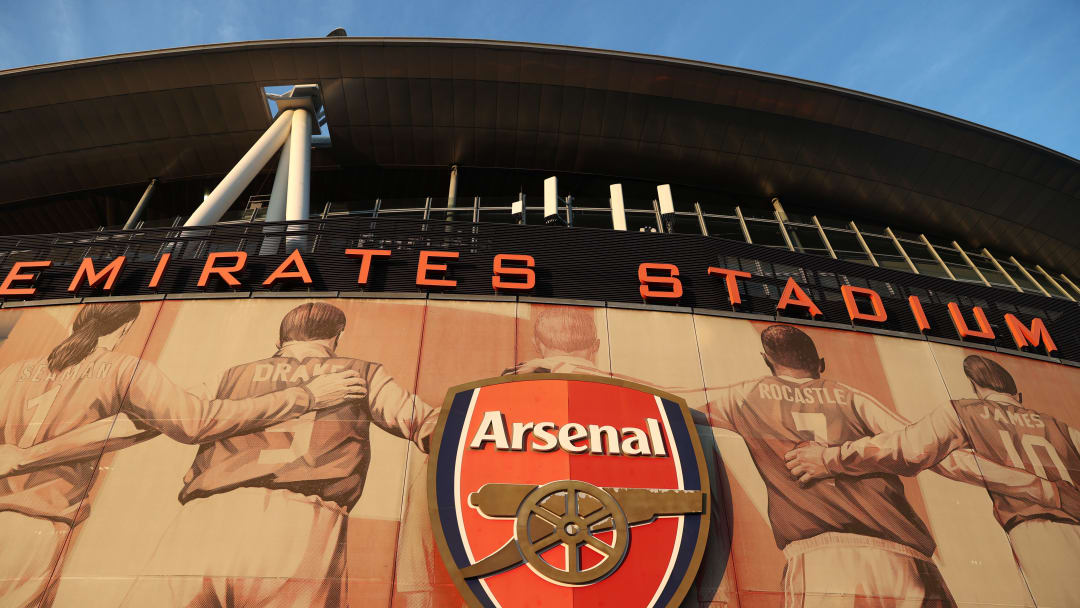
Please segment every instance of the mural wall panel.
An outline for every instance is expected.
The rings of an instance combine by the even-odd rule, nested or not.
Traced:
[[[685,401],[700,440],[709,482],[710,536],[682,606],[1080,606],[1075,574],[1080,566],[1080,370],[1053,363],[917,340],[699,314],[502,301],[260,298],[229,300],[177,300],[0,310],[0,606],[462,606],[456,567],[447,569],[431,519],[429,450],[440,409],[453,386],[554,373],[647,387]],[[534,565],[514,565],[486,577],[505,605],[564,605],[585,590],[539,576]],[[657,540],[678,521],[662,514],[633,525],[624,564],[665,558]],[[507,463],[528,438],[513,445],[478,444]],[[641,585],[640,600],[661,583],[643,576],[619,585]]]

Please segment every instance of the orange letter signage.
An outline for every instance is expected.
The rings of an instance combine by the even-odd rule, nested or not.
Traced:
[[[1038,347],[1041,343],[1047,355],[1058,350],[1051,337],[1042,319],[1037,317],[1032,318],[1030,330],[1016,316],[1010,313],[1005,313],[1004,319],[1018,350],[1026,346]]]
[[[33,295],[36,291],[36,287],[27,287],[17,288],[11,286],[17,281],[35,280],[36,275],[22,271],[35,268],[46,268],[52,265],[52,261],[27,261],[25,262],[16,262],[0,285],[0,296],[19,295]]]
[[[294,249],[292,252],[267,279],[263,282],[263,286],[272,286],[276,281],[284,279],[298,278],[305,284],[309,285],[313,282],[299,249]],[[295,267],[295,270],[286,270],[291,266]]]
[[[842,285],[841,291],[849,317],[852,321],[859,320],[878,322],[884,322],[888,318],[880,295],[875,291],[871,289]],[[855,299],[856,294],[868,296],[874,313],[866,313],[859,311],[857,303]]]
[[[822,316],[822,312],[808,296],[802,288],[797,284],[793,278],[789,277],[776,309],[785,313],[788,306],[796,306],[804,308],[810,313],[811,317],[815,317]]]
[[[924,332],[931,328],[920,300],[914,294],[908,297],[909,306],[917,324],[917,326],[920,332]]]
[[[972,337],[988,339],[993,339],[995,335],[982,308],[977,306],[973,307],[973,314],[978,326],[978,330],[973,330],[969,328],[966,321],[963,317],[956,302],[948,302],[947,306],[951,319],[958,334],[961,339]]]
[[[234,287],[240,285],[240,281],[235,278],[232,273],[242,270],[246,264],[247,256],[246,252],[236,251],[232,252],[218,252],[209,254],[199,279],[197,286],[206,288],[208,279],[211,275],[216,274],[230,286]],[[232,266],[217,266],[217,260],[222,258],[233,258],[234,262]]]
[[[459,252],[421,251],[416,274],[416,285],[420,286],[443,287],[456,287],[457,280],[430,278],[427,273],[432,270],[443,272],[449,270],[446,264],[429,263],[430,258],[458,259]]]
[[[80,265],[67,289],[69,293],[76,293],[81,283],[85,280],[90,288],[102,287],[106,291],[111,291],[118,276],[126,261],[125,256],[119,256],[107,265],[98,273],[94,267],[92,258],[83,258]]]
[[[707,271],[708,275],[720,275],[724,276],[728,296],[729,304],[734,305],[741,304],[741,297],[736,280],[738,278],[750,278],[751,274],[746,272],[716,267],[709,267]]]
[[[389,257],[392,253],[388,250],[352,249],[346,249],[345,254],[349,257],[357,257],[361,258],[361,265],[358,277],[358,284],[362,285],[366,285],[369,279],[369,275],[373,257]]]
[[[643,299],[679,299],[683,293],[682,282],[678,279],[679,271],[677,265],[662,263],[641,263],[638,271],[639,285],[639,293]],[[650,270],[666,271],[667,276],[649,275]],[[668,290],[654,290],[653,286],[668,286]]]
[[[495,256],[493,266],[492,287],[497,290],[529,290],[535,286],[534,257],[527,255],[499,254]],[[505,262],[523,263],[524,267],[516,266],[504,266]],[[508,281],[503,277],[521,277],[520,282]]]
[[[159,260],[151,280],[148,285],[149,288],[157,288],[168,264],[171,258],[172,253],[164,253]]]

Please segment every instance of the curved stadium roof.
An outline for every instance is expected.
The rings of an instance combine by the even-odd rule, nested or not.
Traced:
[[[1080,163],[1076,159],[988,128],[890,100],[797,79],[698,62],[627,53],[545,45],[468,40],[323,38],[224,44],[137,53],[0,71],[0,207],[70,193],[144,183],[154,177],[170,180],[221,175],[228,171],[271,121],[261,87],[312,82],[320,84],[333,146],[312,154],[316,168],[437,166],[498,167],[630,177],[789,199],[909,228],[951,234],[973,245],[1008,252],[1080,275]],[[24,213],[17,228],[0,232],[56,231],[56,219]]]

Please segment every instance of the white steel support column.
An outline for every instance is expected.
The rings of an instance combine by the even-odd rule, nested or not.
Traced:
[[[450,209],[456,207],[457,183],[457,179],[458,169],[457,165],[453,165],[451,169],[447,202],[447,208]]]
[[[140,199],[123,227],[124,230],[130,230],[135,228],[139,221],[155,189],[158,180],[154,178],[149,183]]]
[[[625,210],[622,187],[621,184],[612,184],[609,186],[610,196],[610,204],[613,227],[616,230],[627,231]]]
[[[983,248],[982,253],[986,258],[990,260],[992,264],[1008,281],[1014,288],[1017,291],[1022,293],[1023,289],[1018,284],[1004,268],[988,250],[987,248]]]
[[[701,232],[703,236],[709,236],[708,228],[699,202],[695,202],[694,205],[696,215],[698,219]]]
[[[735,210],[740,226],[742,232],[746,243],[753,244],[753,242],[750,234],[744,217],[741,211],[740,206],[736,206]]]
[[[774,197],[771,201],[774,209],[774,216],[778,223],[782,237],[788,249],[793,252],[796,250],[788,232],[785,223],[787,219],[786,213],[783,208],[778,198]],[[802,249],[800,246],[800,253]]]
[[[288,140],[282,148],[279,156],[265,221],[270,222],[277,222],[284,221],[286,217],[286,195],[289,170],[291,146]],[[269,234],[282,232],[282,226],[266,226],[264,230],[265,235],[260,251],[260,255],[269,255],[275,253],[280,245],[280,236],[269,236]]]
[[[925,244],[928,249],[928,251],[941,267],[950,279],[956,280],[955,276],[945,263],[938,253],[935,248],[924,234],[919,234],[921,241]]]
[[[294,110],[287,110],[280,113],[276,120],[229,172],[188,219],[184,227],[209,225],[217,222],[251,181],[273,156],[289,137],[290,127]]]
[[[836,254],[830,242],[824,229],[816,215],[813,215],[811,218],[818,231],[819,235],[826,247],[829,254],[832,259],[838,259]]]
[[[955,239],[952,243],[955,250],[960,254],[962,258],[974,272],[986,287],[992,286],[982,273]]]
[[[890,227],[885,227],[885,233],[892,241],[895,247],[905,261],[910,270],[915,274],[919,274],[919,270],[915,265]]]
[[[453,221],[455,218],[453,209],[456,207],[458,166],[456,165],[451,166],[448,194],[446,208],[447,208],[445,220],[448,221]]]
[[[854,221],[849,222],[850,230],[852,230],[865,253],[869,258],[873,266],[878,267],[880,266],[875,256],[868,246],[868,245]]]
[[[1064,282],[1070,286],[1080,296],[1080,288],[1068,276],[1061,272],[1060,276]]]
[[[1010,256],[1009,261],[1017,267],[1017,268],[1029,282],[1035,285],[1044,296],[1050,297],[1050,293],[1046,290],[1014,256]]]
[[[1040,264],[1036,264],[1035,267],[1046,279],[1052,286],[1068,299],[1075,302],[1077,300],[1055,280],[1050,273],[1045,270]]]
[[[310,182],[311,114],[307,110],[298,109],[293,112],[291,120],[291,134],[289,138],[289,164],[286,203],[286,220],[291,221],[306,220],[310,219]],[[286,241],[286,251],[304,247],[307,241],[306,226],[290,226],[289,231],[305,232],[305,234],[289,236]]]

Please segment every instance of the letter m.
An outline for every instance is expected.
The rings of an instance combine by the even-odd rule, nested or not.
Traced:
[[[112,289],[118,276],[126,261],[126,256],[119,256],[107,265],[99,272],[95,268],[92,258],[84,258],[75,274],[67,290],[72,294],[78,290],[84,280],[90,288],[101,288],[107,291]]]
[[[1038,347],[1041,343],[1047,355],[1058,350],[1041,318],[1037,317],[1032,318],[1030,328],[1026,326],[1013,314],[1008,313],[1003,316],[1017,349],[1027,346]]]

